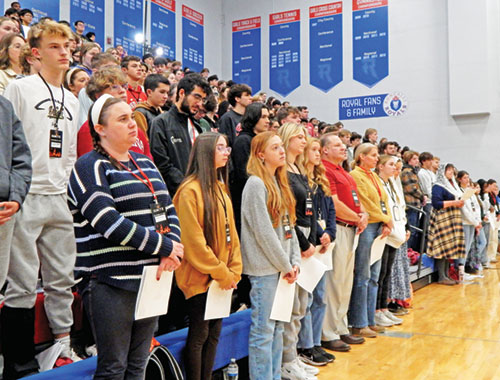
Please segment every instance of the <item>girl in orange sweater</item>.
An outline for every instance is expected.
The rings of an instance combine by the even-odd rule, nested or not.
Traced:
[[[242,268],[240,245],[234,221],[232,206],[227,185],[228,172],[227,163],[231,150],[224,135],[218,133],[206,132],[197,137],[192,150],[188,165],[186,178],[180,186],[173,200],[178,215],[182,233],[181,238],[185,248],[185,255],[180,267],[176,272],[176,282],[186,297],[189,317],[189,325],[185,356],[187,380],[210,380],[222,323],[222,319],[204,320],[207,292],[211,281],[217,281],[222,289],[235,289],[240,279]]]

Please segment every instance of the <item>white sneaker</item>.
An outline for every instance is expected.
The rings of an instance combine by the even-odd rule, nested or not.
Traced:
[[[375,314],[375,324],[379,326],[386,327],[390,327],[394,325],[395,323],[390,320],[386,317],[382,311],[376,311]]]
[[[287,363],[283,363],[281,370],[282,376],[283,379],[292,380],[309,380],[307,375],[304,369],[299,365],[299,360],[295,360]]]
[[[307,364],[302,361],[299,358],[295,359],[299,362],[299,366],[303,369],[308,376],[314,376],[318,374],[319,373],[319,369],[313,366]]]
[[[396,325],[398,325],[402,324],[403,320],[395,316],[388,310],[383,310],[385,311],[382,311],[385,317],[386,317]]]

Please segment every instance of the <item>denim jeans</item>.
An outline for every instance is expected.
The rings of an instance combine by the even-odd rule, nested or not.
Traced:
[[[120,380],[142,380],[149,355],[149,349],[158,318],[154,317],[135,321],[134,317],[137,293],[117,288],[92,279],[83,293],[83,300],[85,308],[88,314],[98,350],[97,367],[93,379]]]
[[[283,348],[283,339],[284,323],[270,319],[271,312],[275,294],[279,279],[279,273],[265,276],[249,276],[251,287],[250,295],[251,305],[251,325],[249,335],[249,372],[251,380],[259,380],[263,379],[276,380],[281,380],[281,368]]]
[[[470,249],[471,251],[472,244],[474,240],[475,229],[473,225],[468,225],[464,224],[463,227],[465,243],[465,250],[466,256],[463,258],[457,259],[457,264],[460,265],[465,265]]]
[[[370,266],[370,257],[372,244],[376,237],[380,235],[381,223],[370,223],[364,231],[360,234],[358,246],[355,253],[354,280],[349,309],[348,317],[350,325],[355,328],[363,328],[367,326],[375,324],[374,320],[377,297],[378,285],[378,281],[381,265],[381,259]]]
[[[490,224],[488,223],[483,223],[483,227],[481,230],[484,236],[485,243],[484,247],[481,251],[479,246],[478,249],[480,253],[481,262],[483,266],[489,265],[490,261],[488,256],[487,253],[487,249],[489,241]]]
[[[421,249],[420,248],[420,242],[421,234],[417,231],[410,227],[411,234],[407,244],[409,249],[410,248],[420,253]],[[409,208],[406,212],[407,219],[410,226],[420,227],[419,220],[419,215],[420,215],[417,211]]]
[[[307,349],[321,345],[322,328],[326,310],[325,295],[326,274],[325,273],[318,283],[312,294],[309,294],[309,302],[307,307],[306,314],[301,321],[301,328],[299,334],[298,348]]]
[[[487,242],[488,244],[485,234],[484,227],[480,229],[479,233],[476,238],[477,248],[478,254],[481,261],[482,262],[483,255],[482,254],[485,250],[487,246]]]

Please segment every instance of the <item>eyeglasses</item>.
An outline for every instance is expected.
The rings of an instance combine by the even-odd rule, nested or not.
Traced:
[[[128,83],[121,85],[115,84],[108,87],[112,89],[110,90],[116,91],[120,91],[122,89],[127,90],[128,88]]]
[[[226,153],[230,154],[232,150],[232,148],[224,145],[216,145],[216,149],[221,153]]]
[[[207,99],[203,97],[199,94],[194,93],[194,94],[192,93],[189,95],[193,95],[191,96],[195,97],[195,99],[199,101],[203,101],[203,102]]]

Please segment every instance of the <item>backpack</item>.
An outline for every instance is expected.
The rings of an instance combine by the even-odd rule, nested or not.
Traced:
[[[144,380],[184,380],[182,372],[176,360],[169,350],[164,346],[160,345],[155,347],[151,352],[147,363]]]

